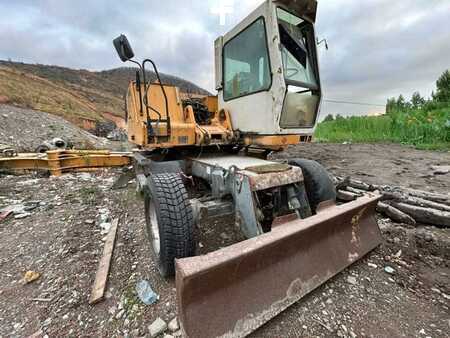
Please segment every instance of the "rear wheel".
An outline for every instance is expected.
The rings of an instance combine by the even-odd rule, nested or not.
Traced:
[[[303,173],[306,192],[312,212],[316,212],[317,207],[321,202],[329,200],[336,201],[336,191],[332,180],[326,169],[322,165],[315,161],[306,159],[291,159],[288,163],[301,168]]]
[[[145,209],[146,227],[152,253],[155,258],[160,273],[165,277],[169,277],[175,275],[175,267],[174,262],[175,258],[189,257],[195,255],[196,243],[194,235],[194,223],[192,210],[187,193],[181,178],[178,174],[168,173],[162,174],[150,175],[148,178],[148,189],[145,195]]]

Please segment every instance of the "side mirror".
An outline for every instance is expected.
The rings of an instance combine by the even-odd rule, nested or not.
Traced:
[[[122,34],[121,35],[113,40],[113,43],[116,50],[122,62],[128,61],[134,57],[134,53],[128,40],[126,36]]]

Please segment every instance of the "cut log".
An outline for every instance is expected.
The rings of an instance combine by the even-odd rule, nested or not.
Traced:
[[[345,189],[345,190],[350,192],[359,196],[362,196],[368,192],[369,191],[366,191],[352,187],[353,186],[347,186]]]
[[[338,200],[345,201],[352,201],[356,199],[359,195],[355,194],[354,193],[342,190],[338,190],[337,192],[337,196],[336,196]]]
[[[365,183],[358,180],[350,179],[348,183],[349,186],[353,188],[365,191],[371,191],[375,190],[374,186],[370,184]]]
[[[416,224],[415,220],[407,214],[390,205],[380,202],[379,202],[376,209],[379,212],[387,216],[396,222],[414,225]]]
[[[119,221],[118,219],[114,219],[111,227],[107,235],[103,252],[96,275],[95,280],[90,297],[89,302],[90,304],[94,304],[98,302],[103,299],[105,289],[109,272],[111,259],[113,252],[118,225]]]
[[[450,212],[416,206],[413,206],[408,204],[396,202],[395,201],[390,204],[394,207],[406,213],[412,217],[418,222],[426,224],[434,225],[440,227],[450,227]]]
[[[435,202],[421,198],[417,197],[410,196],[405,194],[401,194],[400,192],[383,192],[382,196],[382,200],[394,200],[397,202],[401,202],[407,204],[428,208],[430,208],[450,212],[450,206],[440,203]]]
[[[425,199],[439,203],[444,203],[442,204],[450,205],[450,195],[440,194],[436,193],[432,193],[419,190],[411,189],[403,189],[399,189],[402,190],[412,196],[421,198]]]
[[[345,178],[338,176],[333,176],[332,179],[336,186],[337,190],[341,189],[345,189],[346,187],[350,187],[367,192],[368,191],[372,191],[377,190],[378,186],[370,184],[357,180],[353,179],[349,176],[345,177]]]
[[[345,189],[348,185],[348,182],[350,178],[350,177],[343,178],[341,177],[335,176],[335,178],[336,179],[332,180],[338,183],[335,183],[336,187],[336,191],[337,190]]]

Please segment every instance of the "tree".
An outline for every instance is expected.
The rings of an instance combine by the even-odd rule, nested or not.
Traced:
[[[450,71],[446,70],[439,78],[436,83],[436,85],[437,89],[435,94],[433,97],[436,101],[441,102],[450,102]]]
[[[405,110],[406,106],[406,102],[402,94],[400,94],[396,102],[397,109],[401,111]]]
[[[334,118],[332,114],[328,114],[324,119],[323,122],[333,121],[334,119]]]
[[[393,97],[387,100],[386,107],[386,114],[391,114],[395,112],[397,106],[396,99],[397,98]]]
[[[422,108],[426,101],[425,100],[423,97],[421,97],[420,93],[416,91],[416,92],[413,93],[411,100],[412,107],[415,109],[419,109]]]

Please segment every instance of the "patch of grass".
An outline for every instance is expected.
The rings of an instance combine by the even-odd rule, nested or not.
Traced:
[[[370,142],[392,142],[412,145],[420,149],[439,150],[450,150],[450,107],[442,107],[427,111],[420,109],[393,112],[387,115],[379,116],[347,117],[348,118],[339,117],[332,121],[324,121],[317,126],[314,136],[317,141],[322,142],[345,142],[345,141],[357,143]]]
[[[97,195],[99,192],[96,188],[92,187],[83,187],[78,191],[78,195],[85,204],[93,205],[95,204],[97,199]]]

